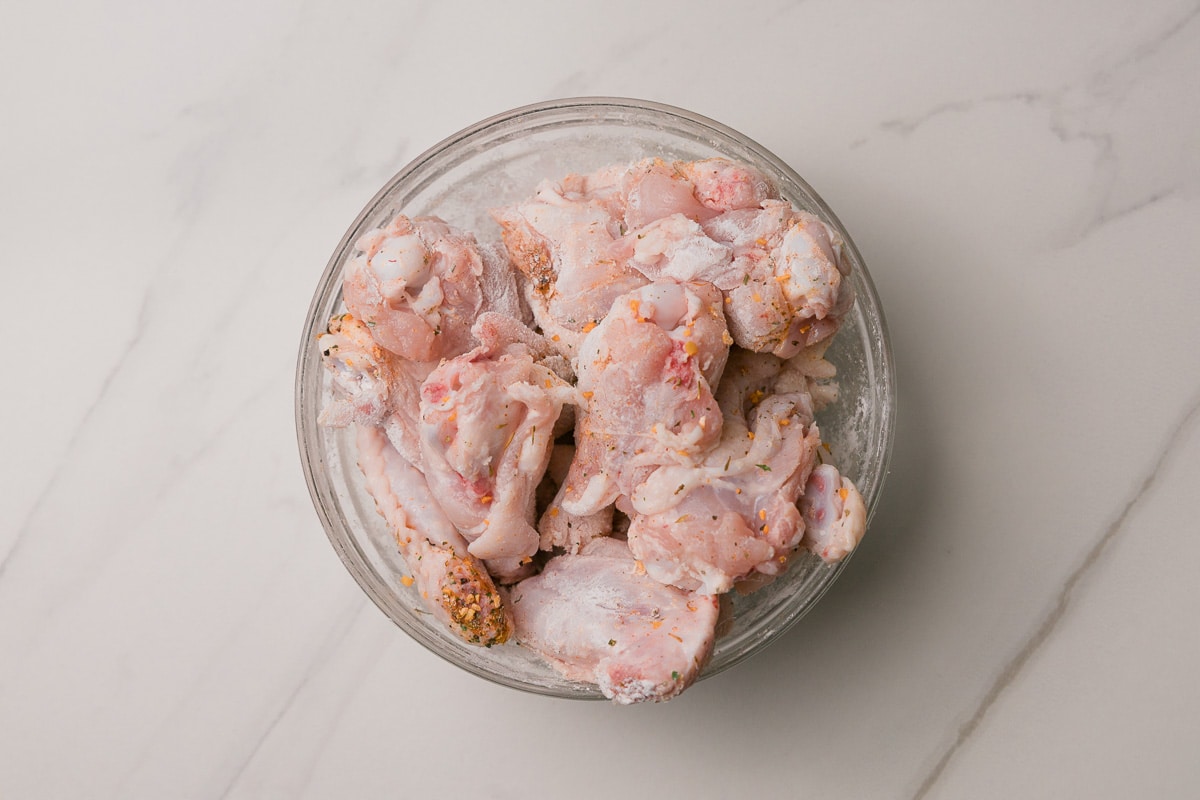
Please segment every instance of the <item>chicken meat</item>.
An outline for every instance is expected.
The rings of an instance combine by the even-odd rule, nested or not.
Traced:
[[[403,583],[415,586],[427,608],[467,643],[489,646],[506,642],[514,629],[512,618],[485,566],[469,552],[467,544],[435,500],[423,475],[400,455],[380,428],[357,425],[358,462],[378,511],[388,525],[409,571]]]
[[[865,530],[867,513],[864,500],[852,481],[843,477],[835,467],[829,464],[822,464],[814,469],[809,477],[799,507],[806,526],[803,545],[828,563],[840,561],[861,542]]]
[[[677,214],[656,219],[637,232],[635,238],[625,240],[628,264],[653,280],[703,281],[712,283],[724,293],[726,315],[733,340],[741,347],[758,352],[768,352],[786,358],[834,334],[841,317],[853,302],[853,292],[843,279],[849,268],[841,253],[843,242],[834,230],[813,215],[795,209],[783,200],[763,199],[758,208],[736,208],[700,221]]]
[[[670,699],[694,682],[711,654],[718,611],[717,598],[700,596],[661,583],[648,576],[622,541],[600,538],[584,547],[579,554],[553,557],[539,575],[519,582],[510,595],[518,641],[539,653],[567,679],[594,682],[605,696],[622,704]]]
[[[804,535],[804,522],[796,504],[815,463],[820,439],[804,377],[787,369],[787,365],[771,355],[734,350],[717,397],[725,416],[720,443],[697,465],[664,465],[653,472],[630,497],[635,512],[628,534],[629,548],[656,580],[705,594],[721,594],[755,573],[772,576],[781,572]]]
[[[589,516],[629,493],[660,464],[689,465],[720,439],[722,416],[711,389],[720,379],[729,349],[729,337],[720,308],[719,293],[706,284],[653,283],[617,299],[607,317],[585,337],[577,360],[578,388],[583,403],[575,429],[576,451],[562,495],[561,507],[575,516]]]
[[[623,222],[613,215],[609,187],[599,187],[580,176],[569,176],[561,182],[543,181],[530,201],[493,211],[510,258],[526,279],[526,298],[541,329],[570,357],[587,330],[605,317],[614,299],[648,282],[646,278],[614,257],[613,246],[622,233]]]
[[[327,332],[318,337],[318,347],[325,367],[331,375],[332,400],[321,413],[319,423],[331,427],[344,427],[352,423],[383,428],[393,444],[410,463],[420,465],[421,459],[417,427],[419,415],[419,387],[429,369],[428,365],[407,361],[377,344],[366,324],[348,313],[331,317]]]
[[[540,328],[559,343],[563,353],[573,355],[585,332],[604,318],[615,299],[647,282],[647,278],[630,264],[629,257],[644,237],[653,234],[642,229],[668,217],[699,230],[699,223],[731,210],[756,206],[774,193],[768,181],[756,170],[721,159],[670,163],[660,159],[648,159],[626,167],[609,167],[588,175],[570,175],[557,182],[547,181],[540,184],[531,200],[493,211],[511,260],[528,279],[528,299]],[[730,258],[730,249],[703,236],[703,241],[688,238],[688,242]]]
[[[566,479],[575,456],[576,449],[573,445],[561,444],[554,447],[543,484],[552,493],[539,519],[540,550],[551,551],[558,548],[570,553],[576,553],[589,542],[595,539],[613,534],[614,510],[613,505],[607,505],[587,515],[575,515],[563,508],[562,503],[566,493]]]
[[[796,210],[782,200],[766,200],[760,209],[733,210],[710,220],[703,227],[711,239],[731,247],[732,259],[724,274],[711,278],[728,299],[726,311],[731,331],[738,346],[787,358],[835,333],[841,318],[853,303],[853,292],[845,279],[850,267],[842,254],[843,240],[832,228],[811,213]]]
[[[411,218],[399,214],[384,228],[371,230],[359,238],[355,247],[362,252],[347,263],[343,278],[343,297],[348,310],[368,325],[376,342],[392,352],[418,362],[431,361],[456,356],[471,348],[470,329],[483,305],[482,275],[485,267],[474,237],[433,216]]]
[[[551,454],[553,428],[564,404],[575,402],[575,389],[558,374],[537,360],[529,343],[502,335],[507,326],[493,315],[484,315],[476,325],[477,337],[488,340],[468,353],[443,362],[429,374],[421,388],[419,431],[425,477],[445,514],[470,544],[469,551],[478,558],[505,560],[504,573],[512,573],[512,560],[526,560],[538,551],[539,535],[535,527],[535,493]],[[523,339],[536,336],[526,330]]]

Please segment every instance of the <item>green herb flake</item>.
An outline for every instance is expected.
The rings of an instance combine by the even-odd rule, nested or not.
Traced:
[[[766,472],[768,472],[772,471],[770,467],[764,464],[756,464],[755,466],[762,470]]]

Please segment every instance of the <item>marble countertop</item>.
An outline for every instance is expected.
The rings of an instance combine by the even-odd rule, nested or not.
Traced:
[[[1200,234],[1200,9],[1193,3],[904,3],[763,2],[734,16],[728,3],[471,4],[403,3],[298,2],[147,4],[119,1],[6,7],[0,26],[0,236],[8,311],[0,321],[13,369],[0,397],[0,746],[0,796],[18,798],[482,797],[1169,798],[1200,795],[1200,587],[1193,574],[1200,557]],[[603,94],[659,100],[710,116],[762,142],[803,174],[835,209],[868,261],[888,316],[898,366],[900,413],[891,476],[865,542],[834,588],[780,643],[663,706],[629,708],[540,698],[489,684],[440,660],[403,635],[360,592],[327,542],[303,482],[292,423],[294,360],[306,308],[327,258],[362,204],[409,159],[452,132],[503,109],[560,96]]]

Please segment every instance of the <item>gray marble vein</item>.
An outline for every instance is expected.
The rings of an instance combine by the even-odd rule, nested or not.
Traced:
[[[1121,207],[1101,211],[1087,221],[1074,240],[1078,242],[1085,240],[1102,228],[1150,208],[1163,201],[1177,196],[1182,189],[1183,185],[1174,185],[1155,192],[1146,197],[1135,200]]]
[[[395,643],[389,638],[374,638],[370,646],[354,649],[355,661],[344,673],[335,690],[337,701],[334,711],[324,720],[320,731],[312,745],[311,754],[291,775],[291,790],[294,794],[302,794],[309,785],[320,760],[320,755],[334,737],[342,720],[360,692],[364,690],[366,677],[375,669],[382,653]],[[295,692],[278,717],[264,733],[234,779],[225,790],[223,797],[248,792],[253,797],[253,783],[246,780],[246,773],[252,769],[266,742],[277,730],[287,715],[302,699],[304,686],[300,691]],[[371,615],[359,613],[354,621],[361,622]],[[317,691],[311,678],[306,682],[311,691]],[[376,610],[368,603],[364,603],[363,608],[370,608],[370,614]]]
[[[1081,93],[1088,96],[1084,106],[1101,100],[1102,88],[1109,88],[1115,75],[1138,65],[1157,54],[1185,31],[1200,14],[1199,5],[1177,19],[1168,23],[1158,32],[1146,40],[1133,45],[1128,51],[1079,79],[1045,88],[1030,87],[1015,91],[949,100],[938,104],[918,114],[884,120],[877,125],[880,130],[901,136],[908,136],[928,123],[947,114],[972,112],[987,105],[1016,102],[1048,109],[1055,112],[1058,118],[1068,113],[1064,103],[1071,93]],[[1073,135],[1097,137],[1102,141],[1101,151],[1111,150],[1111,142],[1104,134],[1089,131],[1073,134],[1063,127],[1062,119],[1055,119],[1053,123],[1055,134],[1064,139]]]
[[[1101,534],[1066,580],[1045,617],[1003,668],[983,696],[969,718],[960,725],[956,736],[927,773],[912,796],[912,800],[920,800],[929,794],[956,755],[978,729],[994,705],[1019,678],[1026,666],[1053,633],[1071,606],[1076,588],[1105,554],[1112,542],[1123,533],[1127,521],[1156,483],[1176,452],[1179,443],[1186,440],[1183,435],[1200,417],[1200,395],[1198,395],[1184,414],[1168,433],[1160,453],[1132,495],[1127,500],[1111,523]]]
[[[1189,10],[1174,21],[1167,24],[1154,36],[1133,46],[1128,53],[1116,61],[1112,67],[1117,68],[1141,62],[1156,54],[1161,48],[1183,32],[1200,14],[1200,3]]]
[[[1187,172],[1163,177],[1161,183],[1132,192],[1121,184],[1122,172],[1133,160],[1128,141],[1114,130],[1114,115],[1136,87],[1148,62],[1171,46],[1181,45],[1182,40],[1194,27],[1200,8],[1192,8],[1176,19],[1165,22],[1157,32],[1074,80],[1042,88],[1035,87],[945,101],[920,113],[892,118],[878,124],[877,130],[903,139],[948,116],[970,114],[1009,104],[1023,106],[1038,114],[1049,131],[1065,145],[1083,144],[1092,148],[1095,188],[1073,231],[1055,247],[1074,246],[1110,224],[1176,194],[1185,184],[1196,181],[1199,176]],[[850,147],[857,149],[871,140],[870,135],[857,138]]]
[[[56,490],[64,466],[72,457],[79,445],[83,432],[88,429],[97,411],[106,401],[114,383],[125,368],[130,357],[142,340],[147,326],[147,316],[153,289],[143,295],[136,317],[133,333],[119,353],[101,383],[95,395],[74,427],[58,463],[34,501],[26,517],[18,526],[8,549],[0,561],[0,587],[11,563],[18,559],[22,548],[39,515]]]
[[[375,610],[374,606],[363,598],[347,613],[331,627],[322,643],[308,661],[309,665],[279,703],[267,724],[256,734],[251,746],[232,771],[228,780],[217,796],[225,799],[234,790],[246,769],[253,761],[263,744],[310,682],[323,668],[349,634],[358,618],[366,612]]]

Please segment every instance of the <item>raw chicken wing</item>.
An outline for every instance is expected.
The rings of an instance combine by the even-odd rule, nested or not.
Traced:
[[[774,188],[764,175],[753,168],[720,158],[712,158],[690,162],[676,162],[676,169],[693,184],[695,197],[705,206],[718,212],[749,208],[757,208],[766,200],[777,196]]]
[[[628,533],[629,548],[656,580],[706,594],[722,594],[753,573],[775,575],[782,571],[804,533],[804,523],[796,504],[815,461],[820,441],[803,375],[792,374],[775,357],[736,350],[730,358],[718,397],[725,414],[721,442],[698,466],[680,465],[659,467],[630,497],[636,513]]]
[[[381,429],[361,425],[356,429],[359,464],[378,511],[388,524],[411,574],[405,583],[414,584],[431,612],[465,641],[486,646],[506,642],[512,631],[512,619],[485,567],[467,551],[467,543],[445,516],[420,472],[401,457]]]
[[[386,228],[373,230],[361,236],[355,246],[363,252],[347,263],[343,280],[343,294],[346,307],[369,326],[374,339],[386,349],[415,361],[434,361],[464,353],[471,345],[469,330],[484,302],[480,279],[483,263],[474,237],[434,217],[409,218],[399,214]]]
[[[350,314],[341,314],[330,319],[326,333],[318,336],[318,348],[321,353],[323,365],[331,373],[333,400],[321,413],[319,423],[333,427],[343,427],[353,422],[369,425],[378,425],[393,411],[390,386],[399,367],[397,358],[374,341],[367,326]]]
[[[622,195],[625,201],[624,220],[627,230],[633,232],[654,221],[668,216],[677,215],[693,220],[702,220],[713,216],[718,212],[703,203],[696,197],[695,186],[687,178],[681,168],[682,161],[672,165],[660,159],[649,159],[630,166],[621,179]]]
[[[719,158],[696,161],[677,161],[668,163],[661,159],[646,159],[629,167],[615,179],[618,189],[618,196],[624,200],[623,216],[627,229],[632,232],[656,220],[677,214],[692,220],[701,222],[729,210],[758,207],[763,200],[776,196],[774,189],[763,175],[752,168]],[[614,169],[599,171],[596,176],[611,175]]]
[[[732,207],[719,214],[696,219],[678,213],[650,221],[621,243],[628,264],[652,280],[705,281],[715,285],[725,294],[725,311],[733,338],[739,346],[758,352],[768,352],[786,358],[830,336],[854,299],[848,283],[842,280],[848,268],[841,256],[842,240],[831,228],[809,213],[795,210],[785,201],[771,199],[735,184],[726,191],[735,198],[726,202]]]
[[[575,390],[550,368],[536,361],[529,345],[521,341],[506,341],[501,335],[504,326],[492,315],[484,315],[476,327],[478,337],[493,340],[438,366],[421,386],[420,431],[425,475],[448,518],[468,541],[471,554],[483,559],[526,559],[538,550],[539,536],[534,527],[535,493],[550,456],[553,429],[564,403],[575,402]]]
[[[588,516],[628,494],[659,464],[691,464],[720,438],[722,417],[710,387],[718,382],[728,354],[728,339],[717,291],[708,285],[662,282],[649,285],[618,298],[606,319],[586,336],[577,362],[578,388],[586,404],[576,424],[576,454],[562,494],[561,506],[573,515]]]
[[[591,197],[585,180],[571,175],[561,183],[543,182],[531,201],[492,212],[502,229],[503,240],[512,262],[528,278],[527,299],[541,330],[558,343],[563,353],[570,356],[584,333],[604,317],[615,298],[646,283],[646,278],[617,259],[612,251],[615,240],[621,235],[623,223],[612,215],[608,198]]]
[[[736,344],[748,349],[788,358],[805,347],[832,336],[840,318],[854,301],[848,282],[842,282],[849,266],[841,256],[842,241],[835,231],[812,214],[796,210],[784,201],[766,200],[760,209],[733,210],[706,222],[703,229],[711,238],[732,248],[733,257],[725,273],[709,277],[727,296],[726,312]]]
[[[510,594],[518,641],[538,652],[567,679],[595,682],[606,697],[622,704],[671,699],[694,681],[711,654],[718,611],[716,598],[696,595],[656,582],[630,555],[624,543],[611,539],[598,539],[577,555],[561,555],[550,560],[540,575],[521,581]]]
[[[325,368],[331,373],[333,400],[322,412],[318,422],[331,427],[343,427],[352,423],[369,426],[382,426],[390,439],[407,461],[417,465],[421,463],[420,449],[416,431],[419,414],[419,386],[428,370],[428,366],[407,361],[377,344],[366,325],[349,313],[331,318],[327,332],[318,337],[318,345]]]
[[[721,280],[727,277],[733,257],[733,248],[710,238],[699,223],[681,214],[674,214],[651,222],[638,230],[636,234],[622,240],[622,252],[629,264],[652,280],[703,281],[720,286]]]
[[[827,463],[815,468],[808,479],[800,507],[806,527],[803,545],[829,563],[840,561],[861,541],[866,525],[866,508],[861,494],[850,480],[841,476],[836,468]]]

